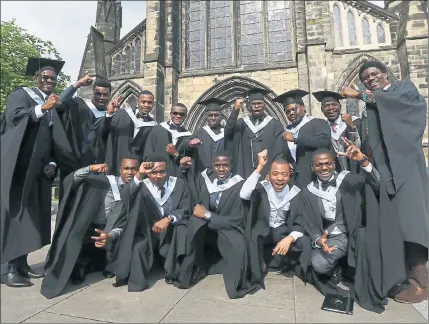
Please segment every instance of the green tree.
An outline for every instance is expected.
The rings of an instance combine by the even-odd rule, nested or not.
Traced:
[[[29,57],[49,57],[61,60],[61,57],[50,41],[45,41],[36,36],[30,34],[27,30],[20,27],[16,24],[15,20],[10,21],[1,21],[1,52],[0,73],[1,77],[0,90],[0,112],[3,112],[6,106],[6,99],[8,95],[18,87],[23,86],[31,87],[35,85],[34,77],[25,76],[26,65]],[[58,93],[65,88],[70,80],[70,77],[61,72],[59,76],[56,91]]]

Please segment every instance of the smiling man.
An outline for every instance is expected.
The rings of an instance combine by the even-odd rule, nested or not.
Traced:
[[[370,188],[366,188],[366,213],[368,236],[372,244],[382,249],[368,249],[368,265],[371,276],[378,277],[381,270],[381,280],[372,279],[376,284],[367,288],[375,291],[373,296],[380,296],[378,302],[381,306],[385,297],[389,296],[400,302],[420,302],[428,297],[428,271],[427,267],[429,231],[429,201],[428,178],[422,146],[422,138],[425,130],[427,117],[427,105],[425,100],[419,93],[414,84],[405,80],[392,83],[388,80],[387,67],[378,61],[370,61],[363,64],[359,71],[359,76],[367,90],[359,92],[350,88],[343,89],[342,94],[351,98],[357,98],[367,103],[363,113],[362,150],[380,172],[381,180],[379,198]],[[407,284],[399,284],[407,280]]]
[[[173,104],[170,114],[170,120],[166,122],[163,122],[154,127],[148,138],[143,157],[145,159],[157,152],[166,152],[168,155],[168,163],[169,175],[177,177],[183,177],[180,166],[180,160],[186,156],[192,156],[193,150],[201,144],[201,141],[195,138],[183,125],[185,119],[187,115],[187,107],[181,103]]]
[[[248,258],[246,240],[244,234],[245,212],[244,204],[240,197],[240,193],[243,183],[243,177],[231,174],[232,162],[228,153],[220,150],[214,157],[211,169],[206,169],[197,177],[193,189],[193,196],[197,197],[197,203],[194,208],[193,213],[188,222],[187,229],[187,244],[186,255],[183,260],[177,280],[176,285],[181,288],[187,288],[195,284],[207,275],[219,273],[223,274],[226,291],[230,298],[240,298],[258,288],[257,284],[251,284],[248,275]]]
[[[150,114],[153,108],[154,100],[154,96],[149,90],[144,90],[138,95],[137,107],[125,107],[119,110],[112,119],[109,136],[107,142],[106,162],[111,170],[116,173],[123,158],[128,155],[134,155],[139,158],[139,162],[143,161],[143,153],[145,149],[149,135],[157,124]]]

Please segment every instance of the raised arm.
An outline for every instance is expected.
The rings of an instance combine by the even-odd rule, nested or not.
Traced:
[[[245,200],[250,200],[252,194],[255,189],[258,182],[261,176],[262,171],[267,163],[267,157],[268,153],[266,149],[259,153],[258,154],[258,165],[254,172],[247,178],[242,187],[240,191],[240,197]]]
[[[237,98],[235,104],[234,109],[232,109],[232,111],[227,121],[225,126],[224,133],[225,138],[229,139],[233,139],[234,137],[238,117],[239,113],[242,108],[242,105],[245,99],[243,98]]]

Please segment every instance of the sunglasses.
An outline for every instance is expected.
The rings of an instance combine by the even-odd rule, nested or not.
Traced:
[[[186,113],[176,112],[171,112],[172,115],[175,116],[185,117]]]

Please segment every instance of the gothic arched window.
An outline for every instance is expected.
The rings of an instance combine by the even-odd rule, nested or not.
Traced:
[[[357,38],[356,27],[355,18],[352,12],[350,11],[348,11],[347,17],[348,29],[349,41],[349,45],[352,46],[357,45]]]
[[[287,60],[291,60],[293,55],[292,40],[292,28],[291,1],[267,1],[267,11],[268,17],[267,22],[268,36],[268,40],[269,62],[274,62]]]
[[[362,21],[363,40],[363,41],[365,45],[370,44],[371,44],[371,33],[369,21],[368,22],[367,18],[363,18]]]
[[[385,31],[381,23],[380,22],[377,26],[377,37],[378,43],[386,43],[386,38]]]
[[[294,59],[293,46],[293,18],[291,6],[294,2],[288,1],[230,1],[226,0],[206,1],[187,0],[183,10],[184,15],[185,37],[184,41],[185,51],[185,69],[199,69],[225,67],[236,67],[240,64],[245,65],[289,61]]]
[[[187,2],[187,6],[186,32],[186,67],[192,69],[196,69],[205,67],[205,59],[206,37],[207,26],[206,19],[206,2],[197,0],[191,0]]]
[[[343,46],[343,39],[342,28],[341,11],[338,5],[334,5],[333,9],[333,13],[334,25],[335,31],[337,36],[338,46],[341,47]]]
[[[136,73],[140,73],[141,71],[141,41],[139,37],[138,37],[135,42],[134,49],[135,47],[135,54],[134,58],[135,62],[135,71]]]
[[[210,49],[210,66],[213,67],[230,66],[233,60],[232,45],[233,7],[233,3],[227,0],[223,1],[216,0],[210,3],[209,19]]]
[[[112,61],[113,68],[112,69],[112,76],[121,74],[121,55],[119,54],[115,56]]]
[[[125,73],[128,74],[131,72],[133,58],[132,57],[132,51],[130,46],[126,46],[124,54],[125,54],[125,62],[123,62],[125,66]]]

